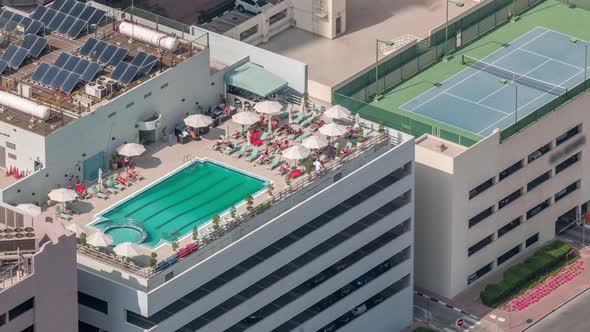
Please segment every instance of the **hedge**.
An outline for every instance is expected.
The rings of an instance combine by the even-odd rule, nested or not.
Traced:
[[[539,277],[553,270],[567,259],[567,255],[572,249],[571,244],[556,240],[538,250],[534,255],[529,257],[523,262],[509,268],[504,272],[502,281],[496,283],[488,284],[480,294],[480,298],[485,305],[492,307],[504,302],[510,297],[529,285]]]

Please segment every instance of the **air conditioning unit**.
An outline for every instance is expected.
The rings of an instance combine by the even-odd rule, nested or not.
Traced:
[[[107,91],[107,93],[111,93],[117,90],[118,88],[118,82],[112,79],[108,78],[106,78],[108,79],[101,83],[106,87]]]
[[[105,83],[106,81],[111,79],[110,78],[106,76],[100,76],[100,77],[96,79],[96,83],[99,85],[104,85],[104,81]]]
[[[107,88],[103,85],[99,85],[93,82],[91,82],[86,85],[85,89],[85,93],[90,96],[97,98],[102,98],[106,96],[107,94]]]

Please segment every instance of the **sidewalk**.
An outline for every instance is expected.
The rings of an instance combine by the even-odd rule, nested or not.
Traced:
[[[459,294],[453,299],[446,299],[423,290],[417,290],[423,293],[462,309],[470,314],[477,316],[484,322],[486,326],[491,327],[495,330],[497,322],[490,318],[491,314],[506,320],[498,325],[502,331],[518,332],[522,331],[534,322],[542,318],[556,308],[590,287],[590,250],[588,247],[581,249],[578,245],[572,244],[575,249],[579,251],[583,265],[584,271],[566,284],[562,285],[544,297],[538,302],[532,304],[521,310],[510,313],[507,309],[496,309],[490,308],[482,304],[479,298],[480,291],[488,284],[492,282],[496,282],[500,280],[505,269],[496,271],[482,282]],[[510,265],[511,266],[524,260],[527,257],[523,257]]]

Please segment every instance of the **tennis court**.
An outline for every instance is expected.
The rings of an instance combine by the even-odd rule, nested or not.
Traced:
[[[503,129],[549,102],[569,89],[584,81],[585,45],[590,45],[587,41],[577,40],[565,34],[541,27],[537,27],[484,58],[479,60],[465,57],[465,69],[429,90],[404,104],[399,108],[481,135],[488,135],[496,128]]]

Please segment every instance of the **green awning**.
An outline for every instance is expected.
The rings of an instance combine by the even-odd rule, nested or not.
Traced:
[[[288,82],[259,66],[255,64],[248,62],[230,71],[225,74],[225,84],[233,86],[249,91],[262,97],[266,97],[288,85]]]

